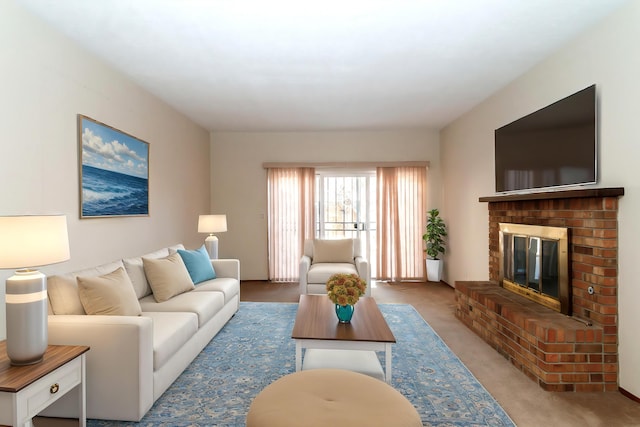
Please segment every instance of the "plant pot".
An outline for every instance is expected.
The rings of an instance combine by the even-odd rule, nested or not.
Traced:
[[[433,282],[440,282],[441,280],[443,269],[444,264],[442,260],[434,259],[426,259],[427,280]]]

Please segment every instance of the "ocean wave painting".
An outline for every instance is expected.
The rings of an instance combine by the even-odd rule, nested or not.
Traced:
[[[139,215],[148,215],[148,180],[114,172],[83,165],[82,169],[83,173],[83,216]]]
[[[149,215],[149,202],[148,163],[149,145],[145,142],[84,116],[79,115],[79,130],[81,149],[81,217],[138,216]]]

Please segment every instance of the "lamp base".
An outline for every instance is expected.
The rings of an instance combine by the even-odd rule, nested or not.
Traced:
[[[204,244],[207,251],[209,253],[210,259],[218,259],[218,238],[212,234],[210,234],[205,240]]]
[[[6,345],[7,353],[12,365],[28,365],[38,363],[42,360],[48,344],[48,315],[46,281],[46,276],[38,271],[34,270],[18,270],[14,275],[6,280]]]
[[[44,360],[44,356],[40,356],[38,359],[25,361],[19,361],[11,360],[10,363],[13,366],[25,366],[32,365],[40,363]],[[46,352],[46,348],[45,346],[45,350]]]

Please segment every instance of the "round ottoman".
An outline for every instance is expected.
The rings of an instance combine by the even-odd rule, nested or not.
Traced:
[[[246,421],[246,427],[276,427],[303,426],[307,427],[348,426],[421,427],[422,423],[419,414],[410,402],[396,390],[386,383],[366,375],[346,370],[332,369],[313,369],[287,375],[275,381],[258,394],[250,406]]]

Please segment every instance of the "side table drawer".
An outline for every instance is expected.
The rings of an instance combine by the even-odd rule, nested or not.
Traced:
[[[70,391],[72,388],[81,383],[82,377],[82,369],[81,358],[78,357],[46,376],[40,379],[30,386],[25,390],[27,401],[27,412],[31,418]]]

